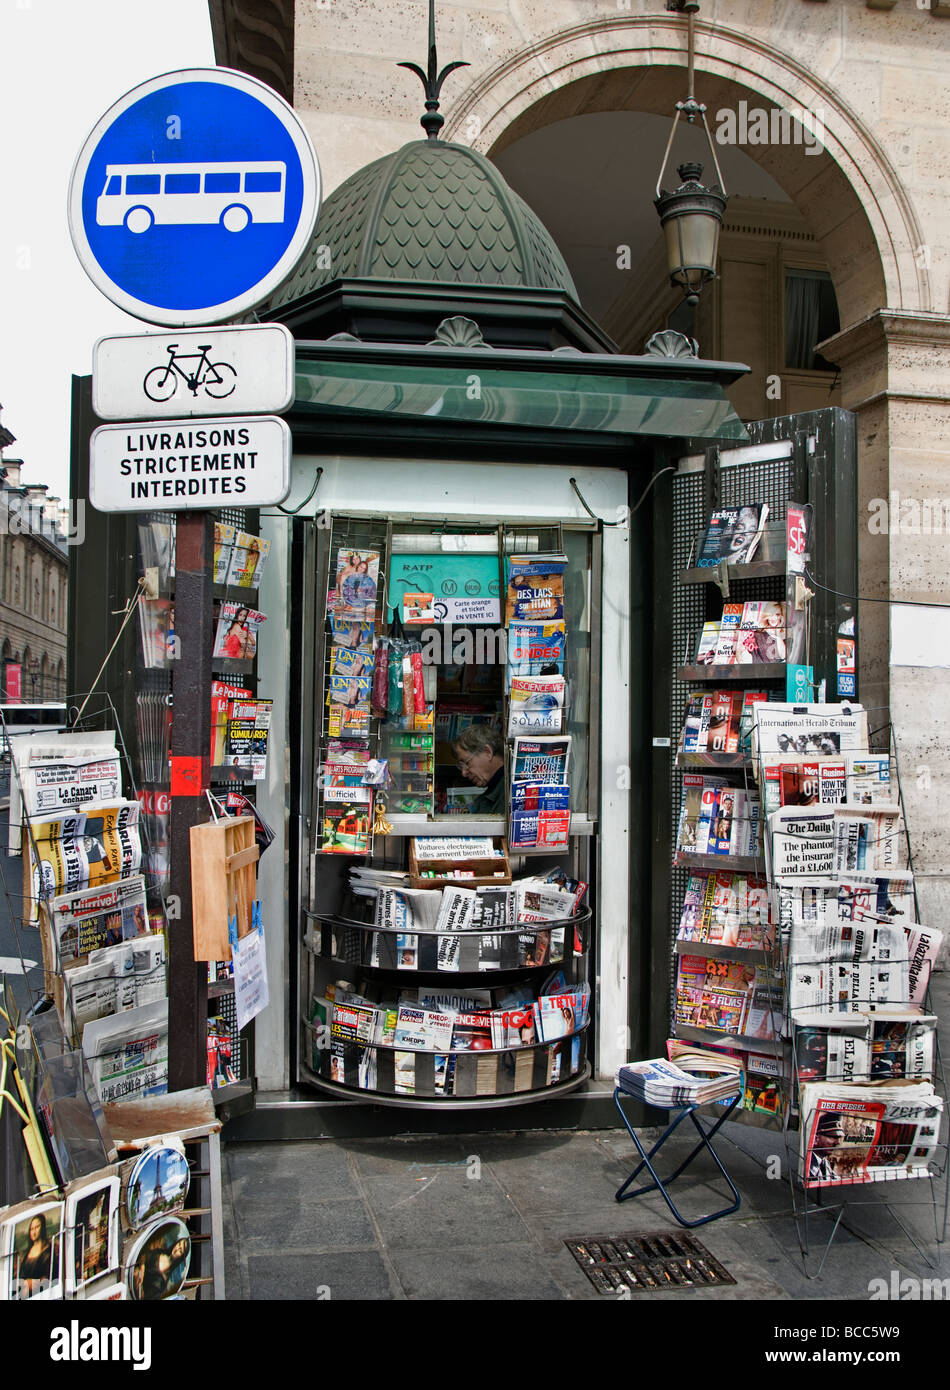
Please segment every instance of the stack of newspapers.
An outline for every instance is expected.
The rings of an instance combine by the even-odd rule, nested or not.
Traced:
[[[624,1093],[649,1105],[665,1108],[707,1104],[736,1094],[741,1088],[741,1074],[732,1060],[709,1054],[699,1062],[699,1054],[694,1052],[689,1060],[690,1070],[686,1070],[664,1058],[629,1063],[619,1068],[614,1083]]]

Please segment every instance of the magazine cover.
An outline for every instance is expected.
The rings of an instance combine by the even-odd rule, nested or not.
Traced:
[[[718,620],[705,622],[699,636],[695,658],[696,664],[704,665],[711,664],[715,658],[715,654],[719,644],[720,623]]]
[[[530,677],[551,674],[563,674],[566,644],[566,629],[563,621],[547,622],[514,622],[508,630],[507,647],[507,668],[508,686],[515,676]]]
[[[323,810],[323,833],[320,848],[321,853],[364,854],[369,852],[372,833],[372,790],[368,787],[325,787],[322,792]]]
[[[784,601],[755,601],[744,603],[735,653],[735,663],[782,663],[786,661],[786,647],[785,634],[786,622]]]
[[[358,622],[373,622],[376,608],[380,557],[379,552],[372,550],[357,550],[342,546],[338,551],[334,590],[332,597],[332,610],[337,618]]]
[[[571,736],[560,738],[547,737],[539,738],[516,737],[514,741],[512,764],[512,782],[567,783],[571,744]]]
[[[212,656],[230,659],[252,659],[256,654],[259,628],[266,619],[266,614],[234,602],[222,602],[220,606]]]
[[[725,508],[712,511],[697,562],[697,567],[712,567],[725,560],[729,565],[747,563],[753,558],[758,547],[768,514],[768,504],[750,504],[737,508]]]
[[[558,571],[542,569],[544,561],[538,560],[530,571],[522,570],[517,573],[510,572],[506,597],[506,626],[518,622],[550,622],[564,620],[563,593],[563,567]]]
[[[725,603],[720,620],[717,646],[710,659],[712,664],[734,664],[741,620],[744,605],[740,603]]]
[[[565,681],[562,675],[532,677],[512,676],[509,698],[508,737],[514,737],[521,733],[560,734],[565,698]]]
[[[213,584],[224,584],[228,574],[230,566],[232,549],[235,541],[236,529],[233,525],[221,522],[214,522],[212,580]]]
[[[174,627],[174,603],[166,598],[150,598],[139,597],[138,612],[142,645],[143,665],[149,669],[163,669],[179,654]]]
[[[260,585],[271,544],[270,540],[238,531],[233,540],[230,560],[225,583],[242,588],[255,589]]]

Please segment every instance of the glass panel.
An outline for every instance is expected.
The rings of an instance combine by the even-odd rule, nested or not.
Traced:
[[[126,179],[126,194],[131,195],[147,195],[160,193],[161,175],[149,175],[128,175]]]
[[[571,811],[577,813],[588,813],[588,776],[590,728],[591,586],[591,533],[565,529],[562,535],[563,549],[568,558],[564,587],[564,612],[567,636],[565,655],[565,672],[567,683],[566,710],[566,731],[572,738],[570,767]]]
[[[571,372],[509,371],[479,366],[479,392],[472,392],[470,366],[457,368],[326,360],[301,362],[298,357],[295,408],[391,414],[413,417],[438,414],[440,418],[530,427],[746,440],[746,432],[716,381],[579,375]]]

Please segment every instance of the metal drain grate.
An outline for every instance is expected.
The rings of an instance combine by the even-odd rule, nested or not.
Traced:
[[[564,1242],[598,1292],[616,1296],[619,1291],[654,1292],[734,1285],[736,1281],[719,1261],[690,1233],[667,1231],[647,1235],[634,1233],[618,1236],[598,1235]]]

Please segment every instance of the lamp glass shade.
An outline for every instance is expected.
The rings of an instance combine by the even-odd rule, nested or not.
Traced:
[[[681,214],[669,213],[664,225],[668,265],[672,281],[692,289],[699,289],[705,281],[715,277],[721,217],[714,214],[684,208]]]

